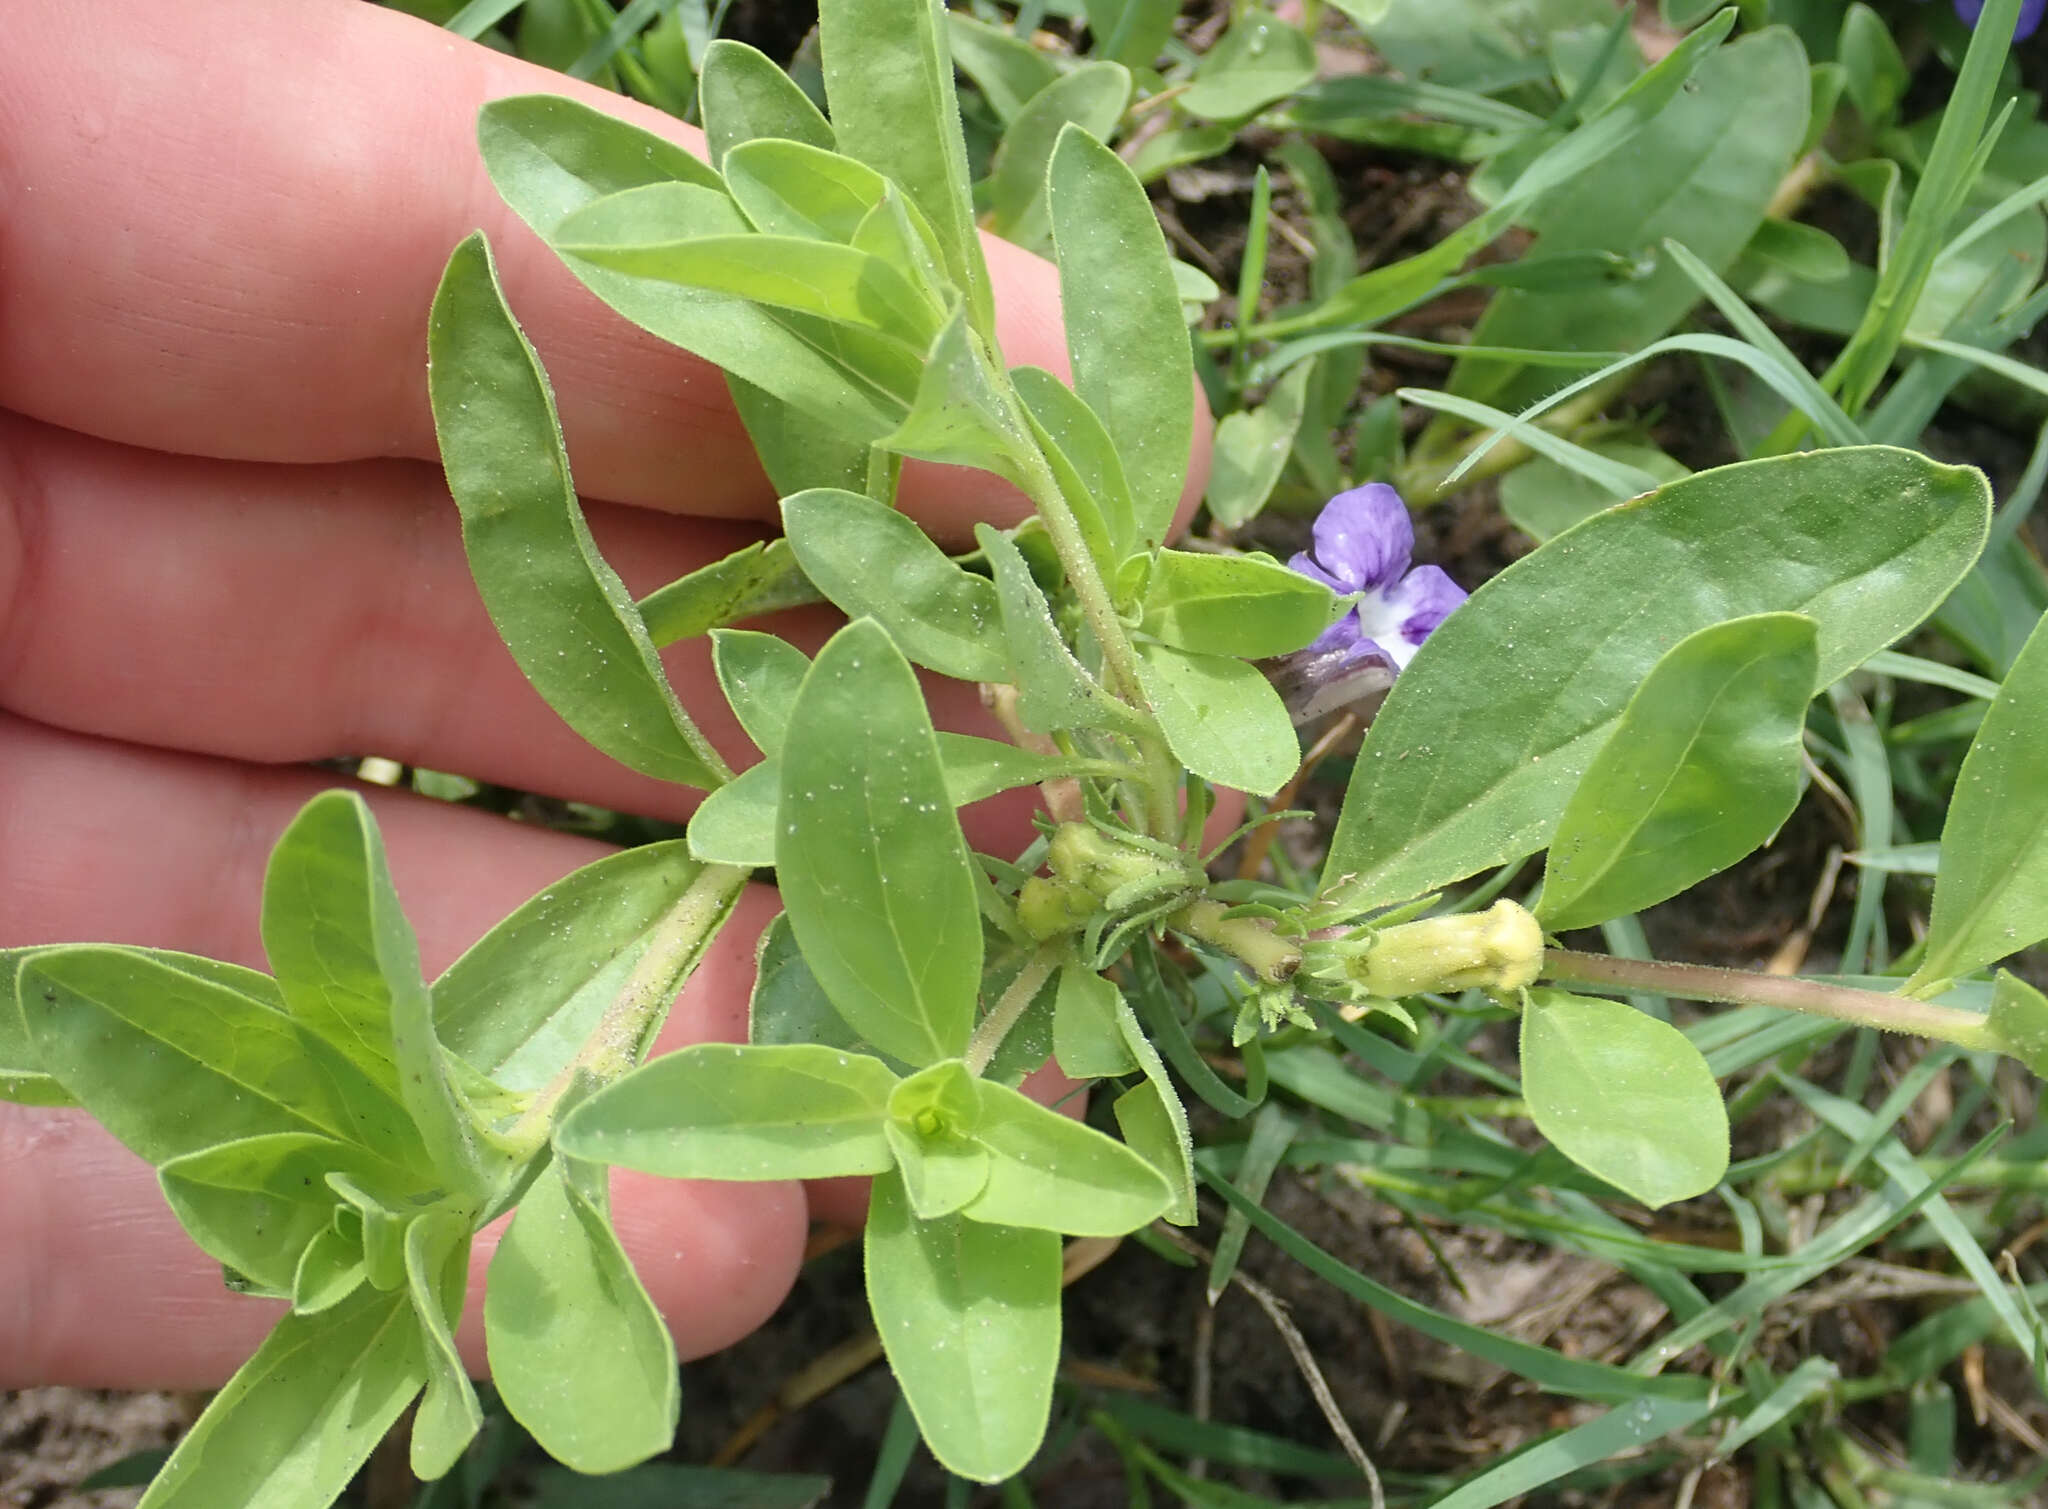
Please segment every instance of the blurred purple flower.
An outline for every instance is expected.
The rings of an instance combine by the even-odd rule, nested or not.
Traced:
[[[2048,10],[2048,0],[2025,0],[2021,7],[2013,36],[2015,43],[2033,36]],[[1954,10],[1965,23],[1974,28],[1981,18],[1986,0],[1953,0]]]
[[[1407,508],[1393,487],[1375,482],[1332,497],[1314,523],[1312,550],[1293,556],[1288,565],[1346,595],[1361,594],[1355,606],[1307,647],[1273,662],[1273,675],[1298,724],[1385,691],[1430,633],[1468,595],[1440,568],[1433,565],[1410,567],[1414,536]]]

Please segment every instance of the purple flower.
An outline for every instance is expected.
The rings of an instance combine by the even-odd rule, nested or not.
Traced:
[[[1410,565],[1414,536],[1407,508],[1394,488],[1375,482],[1331,498],[1314,524],[1312,550],[1294,556],[1288,565],[1347,596],[1357,595],[1355,606],[1307,647],[1279,660],[1275,677],[1299,724],[1386,690],[1426,638],[1467,595],[1440,567]]]
[[[2022,41],[2032,36],[2048,11],[2048,0],[2026,0],[2022,5],[2013,35],[2014,42]],[[1973,28],[1980,22],[1986,0],[1953,0],[1954,10],[1965,23]]]

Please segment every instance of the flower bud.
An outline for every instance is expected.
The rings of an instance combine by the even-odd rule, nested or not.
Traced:
[[[1395,999],[1424,992],[1455,993],[1475,986],[1496,994],[1509,994],[1534,982],[1539,973],[1545,944],[1540,926],[1529,912],[1512,901],[1500,900],[1485,912],[1428,918],[1392,926],[1375,935],[1371,947],[1355,967],[1355,978],[1372,995]]]

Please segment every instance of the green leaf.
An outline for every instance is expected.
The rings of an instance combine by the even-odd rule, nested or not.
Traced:
[[[273,1133],[311,1133],[359,1145],[405,1167],[419,1161],[418,1141],[404,1108],[360,1068],[275,1005],[197,970],[180,969],[144,951],[101,945],[75,945],[38,950],[21,969],[20,1000],[31,1040],[42,1064],[122,1143],[153,1165],[224,1142]]]
[[[1243,525],[1264,508],[1284,470],[1302,423],[1309,383],[1315,372],[1315,363],[1304,362],[1289,370],[1274,386],[1264,403],[1255,409],[1229,413],[1219,423],[1215,437],[1212,470],[1205,501],[1215,521],[1231,529]]]
[[[16,985],[20,969],[35,948],[0,949],[0,1100],[25,1105],[49,1107],[75,1106],[77,1102],[55,1077],[43,1070],[18,1003]]]
[[[2048,629],[2037,625],[2011,666],[1962,763],[1941,836],[1941,853],[1924,956],[1907,987],[1911,993],[1935,981],[1963,976],[2048,936],[2048,756]]]
[[[1491,1509],[1585,1468],[1639,1451],[1666,1436],[1689,1427],[1715,1411],[1718,1400],[1646,1399],[1610,1410],[1560,1433],[1542,1439],[1462,1483],[1456,1490],[1435,1502],[1431,1509]]]
[[[646,774],[708,789],[725,778],[724,764],[677,703],[629,593],[595,548],[572,486],[554,403],[537,358],[505,306],[488,248],[479,233],[464,241],[451,257],[429,316],[430,391],[447,483],[462,514],[465,549],[485,603],[521,670],[571,727],[605,753]]]
[[[924,1222],[951,1215],[974,1199],[989,1178],[990,1154],[974,1137],[981,1117],[973,1078],[960,1060],[936,1063],[895,1085],[890,1095],[884,1133],[913,1213]]]
[[[466,1286],[471,1233],[467,1218],[442,1207],[425,1211],[406,1224],[404,1243],[404,1262],[408,1297],[421,1332],[427,1379],[410,1438],[410,1464],[413,1475],[429,1482],[449,1472],[482,1426],[481,1404],[455,1346],[452,1325],[460,1314]]]
[[[821,10],[819,25],[826,90],[839,148],[901,186],[937,234],[952,281],[965,293],[971,323],[984,340],[994,341],[994,300],[974,221],[969,172],[942,7],[931,0],[844,0]]]
[[[1330,875],[1356,875],[1361,905],[1401,901],[1540,848],[1629,696],[1665,649],[1696,630],[1729,618],[1787,610],[1814,618],[1818,631],[1817,685],[1831,682],[1916,624],[1964,573],[1986,536],[1989,499],[1982,475],[1888,447],[1860,447],[1769,459],[1703,472],[1589,519],[1487,582],[1424,642],[1378,714],[1360,753],[1326,867]]]
[[[1118,1026],[1117,1011],[1122,996],[1113,982],[1075,962],[1061,966],[1055,1000],[1054,1032],[1055,1058],[1062,1071],[1076,1079],[1118,1076],[1139,1068]]]
[[[1203,554],[1166,549],[1153,555],[1143,603],[1142,630],[1177,648],[1200,653],[1259,659],[1288,653],[1310,644],[1337,617],[1337,595],[1324,585],[1265,556]]]
[[[911,660],[966,682],[1006,680],[1008,663],[999,635],[1001,620],[993,585],[953,564],[914,523],[885,504],[861,494],[820,489],[783,500],[782,511],[787,537],[806,573],[832,602],[852,617],[873,617]]]
[[[1082,1235],[1119,1236],[1145,1225],[1166,1211],[1172,1192],[1166,1179],[1136,1152],[1082,1123],[1042,1106],[1013,1089],[984,1080],[975,1085],[979,1114],[972,1136],[990,1156],[986,1182],[962,1211],[973,1220]]]
[[[859,491],[865,483],[869,445],[728,371],[721,374],[764,469],[778,497],[816,487],[839,487]],[[790,569],[794,594],[789,601],[769,600],[761,606],[727,613],[718,623],[816,599],[816,594],[798,571]],[[641,602],[651,635],[658,647],[687,635],[677,634],[665,638],[652,612],[661,593]],[[779,540],[743,547],[741,554],[779,551],[782,562],[789,562],[785,543]],[[692,576],[719,570],[717,563]]]
[[[1552,460],[1539,456],[1515,468],[1500,480],[1500,508],[1511,522],[1541,544],[1592,515],[1615,505],[1615,495],[1604,486]],[[1660,486],[1690,475],[1689,469],[1653,445],[1637,441],[1615,440],[1595,443],[1586,448],[1597,454],[1652,476]]]
[[[1035,1453],[1046,1429],[1059,1350],[1061,1243],[1055,1232],[988,1225],[956,1215],[925,1222],[913,1216],[900,1176],[890,1173],[875,1179],[866,1231],[865,1266],[868,1296],[887,1359],[935,1457],[951,1472],[981,1482],[997,1482],[1021,1470]]]
[[[859,227],[886,196],[889,181],[864,164],[833,151],[786,140],[760,140],[733,147],[721,164],[728,192],[758,231],[772,236],[800,237],[850,246]]]
[[[705,862],[767,869],[775,864],[776,818],[781,786],[781,761],[769,759],[758,762],[707,798],[691,818],[688,831],[690,853]],[[1007,790],[1082,772],[1092,763],[1059,756],[1038,755],[1012,745],[968,735],[940,732],[937,737],[945,787],[953,807],[968,805]],[[1111,773],[1122,767],[1097,763],[1091,773]]]
[[[633,323],[856,438],[870,439],[898,423],[905,399],[876,390],[854,365],[830,326],[806,327],[797,316],[780,316],[735,297],[631,276],[573,258],[564,263],[598,297]],[[563,98],[492,102],[479,113],[479,142],[493,183],[509,205],[550,245],[562,220],[606,197],[618,202],[630,189],[696,187],[702,197],[683,201],[702,213],[705,232],[742,233],[748,222],[722,193],[719,177],[677,146]],[[653,207],[675,209],[673,195],[656,193]]]
[[[677,1178],[761,1180],[879,1173],[892,1164],[881,1126],[896,1075],[876,1059],[821,1045],[749,1046],[705,1043],[659,1056],[594,1095],[564,1118],[556,1144],[571,1157]]]
[[[508,1090],[531,1091],[550,1085],[583,1047],[645,953],[656,932],[703,873],[681,841],[669,841],[610,855],[570,874],[536,894],[464,953],[432,986],[436,1024],[445,1047]],[[731,899],[706,922],[700,950],[729,912]]]
[[[1023,366],[1011,368],[1010,378],[1038,444],[1103,573],[1112,574],[1134,545],[1135,523],[1130,490],[1114,445],[1095,412],[1059,378],[1042,368]]]
[[[785,912],[777,916],[763,935],[757,952],[755,985],[750,999],[748,1040],[755,1045],[793,1044],[820,1045],[880,1058],[894,1071],[908,1075],[910,1067],[879,1052],[858,1035],[832,1005],[797,946]]]
[[[599,202],[568,218],[556,230],[562,255],[637,277],[715,291],[843,326],[858,326],[902,343],[914,355],[930,343],[939,328],[939,312],[933,301],[886,261],[853,247],[788,235],[693,233],[694,213],[679,215],[668,225],[668,210],[707,190],[658,187]]]
[[[1725,1106],[1706,1059],[1679,1030],[1626,1004],[1544,989],[1526,992],[1521,1033],[1522,1090],[1539,1131],[1573,1162],[1653,1208],[1704,1193],[1717,1185],[1729,1165],[1729,1131]]]
[[[386,1201],[401,1202],[425,1193],[420,1178],[358,1146],[328,1137],[303,1133],[270,1133],[218,1144],[168,1160],[157,1171],[166,1197],[190,1237],[211,1257],[273,1294],[293,1295],[297,1271],[308,1245],[331,1225],[337,1198],[326,1175],[338,1171]]]
[[[948,11],[947,19],[953,62],[974,83],[997,118],[1008,125],[1031,98],[1062,76],[1055,58],[1005,28],[991,25],[959,11]]]
[[[330,789],[307,802],[274,847],[265,879],[262,921],[263,940],[288,1011],[344,1054],[406,1107],[433,1166],[458,1189],[481,1191],[498,1162],[478,1140],[446,1064],[435,1028],[432,999],[420,969],[417,941],[399,905],[376,824],[360,794]]]
[[[1813,620],[1783,612],[1735,619],[1697,631],[1663,655],[1631,698],[1603,748],[1595,755],[1558,821],[1536,915],[1549,933],[1584,927],[1642,910],[1729,866],[1768,839],[1792,812],[1802,789],[1801,756],[1806,706],[1815,691],[1816,645]]]
[[[788,139],[826,150],[835,145],[834,135],[824,116],[782,68],[754,47],[724,38],[713,40],[706,49],[699,81],[699,102],[714,169],[721,166],[728,152],[740,143],[763,138]]]
[[[1701,62],[1688,83],[1631,141],[1625,154],[1606,154],[1598,165],[1538,200],[1526,219],[1539,236],[1531,252],[1545,256],[1588,251],[1653,255],[1665,237],[1679,241],[1715,272],[1726,269],[1754,235],[1805,134],[1809,102],[1806,56],[1793,32],[1772,27],[1714,51]],[[1671,329],[1698,300],[1700,291],[1668,258],[1651,275],[1564,294],[1502,288],[1472,334],[1476,344],[1556,351],[1635,350]],[[1550,374],[1495,361],[1469,358],[1458,363],[1450,391],[1518,410],[1556,386]]]
[[[687,836],[690,855],[703,863],[738,866],[751,869],[770,868],[775,864],[776,814],[780,791],[780,761],[766,758],[747,769],[706,798],[689,820]]]
[[[821,1476],[690,1467],[660,1462],[644,1464],[631,1473],[595,1479],[555,1466],[542,1466],[536,1475],[538,1496],[529,1501],[528,1509],[818,1509],[832,1492],[832,1479]]]
[[[1163,234],[1143,187],[1117,155],[1076,127],[1060,136],[1049,169],[1049,201],[1076,392],[1103,421],[1130,483],[1138,545],[1150,547],[1164,540],[1186,481],[1192,433],[1192,354]]]
[[[674,1344],[654,1304],[641,1284],[611,1224],[603,1169],[559,1153],[526,1193],[492,1259],[484,1303],[484,1323],[492,1380],[511,1415],[555,1458],[582,1474],[619,1472],[669,1447],[681,1405]]]
[[[823,600],[797,564],[786,539],[751,543],[651,594],[637,605],[653,642],[661,647],[743,619]]]
[[[1047,170],[1057,139],[1069,122],[1099,141],[1107,141],[1123,114],[1132,86],[1129,70],[1114,62],[1084,63],[1036,93],[1009,124],[993,158],[989,188],[990,227],[997,235],[1035,251],[1049,250],[1051,227],[1046,201]]]
[[[1113,1113],[1126,1142],[1166,1178],[1175,1195],[1164,1218],[1175,1225],[1193,1225],[1197,1218],[1191,1136],[1185,1110],[1159,1053],[1146,1036],[1128,1002],[1119,995],[1115,1005],[1117,1021],[1128,1048],[1147,1080],[1114,1102]]]
[[[744,731],[765,757],[780,754],[790,708],[810,661],[800,650],[779,636],[744,630],[716,630],[712,633],[714,665],[722,688]]]
[[[1118,61],[1133,69],[1152,68],[1172,34],[1173,24],[1180,9],[1177,0],[1083,0],[1082,8],[1091,34],[1091,55]]]
[[[863,618],[841,630],[821,651],[800,689],[784,746],[776,857],[783,900],[803,954],[837,1008],[863,1036],[885,1051],[916,1065],[961,1055],[972,1029],[982,961],[982,931],[970,858],[945,785],[929,714],[911,667],[880,625]]]
[[[139,1502],[148,1509],[219,1509],[223,1505],[263,1505],[267,1509],[325,1509],[342,1494],[359,1468],[423,1386],[426,1375],[419,1330],[406,1295],[365,1288],[314,1316],[288,1315],[207,1407]]]
[[[1999,1041],[2001,1050],[2017,1059],[2038,1077],[2048,1078],[2048,999],[2037,989],[2008,972],[1998,971],[1994,977],[1992,1000],[1986,1024]]]
[[[1099,726],[1129,731],[1135,725],[1136,713],[1114,697],[1080,665],[1061,637],[1048,604],[1014,541],[985,524],[976,524],[976,537],[994,573],[994,588],[1008,641],[1010,666],[997,679],[1013,678],[1019,690],[1018,713],[1026,728],[1039,732]]]
[[[1273,794],[1294,774],[1301,760],[1300,744],[1282,699],[1257,667],[1229,656],[1193,653],[1165,644],[1141,641],[1136,646],[1142,683],[1174,753],[1190,770],[1213,783],[1264,796]]]
[[[1029,439],[1000,376],[967,325],[964,309],[956,309],[932,344],[911,408],[900,427],[875,442],[882,449],[911,457],[991,471],[1023,486],[1030,482]]]
[[[1203,58],[1192,83],[1176,102],[1184,111],[1200,119],[1238,121],[1312,83],[1318,70],[1312,41],[1298,28],[1261,9],[1242,12],[1223,37]]]

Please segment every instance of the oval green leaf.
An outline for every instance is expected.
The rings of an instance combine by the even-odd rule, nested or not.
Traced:
[[[1142,185],[1113,151],[1071,125],[1060,135],[1049,169],[1048,192],[1075,389],[1102,421],[1121,460],[1133,500],[1137,545],[1160,544],[1169,529],[1186,479],[1192,434],[1193,374],[1191,347],[1163,233]]]
[[[868,1296],[886,1357],[933,1455],[952,1473],[986,1483],[1008,1478],[1028,1464],[1045,1434],[1059,1352],[1061,1243],[1055,1232],[988,1225],[956,1214],[927,1222],[914,1216],[900,1177],[891,1173],[875,1179],[866,1230],[865,1265]]]
[[[1888,447],[1857,447],[1773,458],[1703,472],[1586,520],[1486,583],[1424,643],[1378,714],[1359,756],[1326,867],[1329,876],[1355,875],[1362,905],[1402,901],[1545,845],[1575,785],[1630,696],[1662,653],[1687,635],[1726,619],[1771,612],[1801,612],[1818,626],[1817,685],[1837,678],[1914,626],[1939,603],[1976,557],[1988,527],[1989,495],[1982,474]]]
[[[914,523],[883,503],[860,494],[819,488],[784,500],[782,510],[787,537],[803,569],[824,594],[851,617],[871,617],[886,630],[910,659],[948,676],[970,681],[1000,681],[1009,673],[1000,635],[1001,618],[993,585],[953,564]]]
[[[932,724],[915,674],[881,625],[863,618],[841,630],[821,651],[799,691],[784,746],[776,853],[779,884],[797,941],[829,998],[861,1035],[884,1051],[917,1065],[961,1055],[972,1029],[982,965],[983,939],[972,864],[945,782]]]
[[[1255,659],[1281,655],[1305,647],[1327,628],[1336,616],[1337,595],[1328,587],[1267,557],[1202,554],[1166,549],[1154,554],[1144,596],[1141,628],[1166,643],[1187,651]]]
[[[1216,784],[1270,797],[1294,774],[1302,759],[1299,741],[1282,699],[1258,668],[1234,657],[1194,653],[1149,640],[1137,643],[1141,681],[1173,751],[1191,771]]]
[[[511,1415],[556,1459],[585,1475],[621,1471],[669,1447],[681,1404],[674,1342],[611,1227],[603,1169],[559,1155],[527,1191],[492,1259],[484,1303],[484,1323],[492,1380]]]
[[[989,185],[990,227],[997,235],[1036,252],[1049,250],[1051,230],[1046,201],[1047,170],[1058,136],[1070,122],[1098,141],[1107,141],[1123,114],[1133,88],[1129,70],[1114,62],[1087,62],[1036,92],[1007,128],[992,160]]]
[[[1549,932],[1584,927],[1642,910],[1731,865],[1769,838],[1792,812],[1802,788],[1801,763],[1805,709],[1815,690],[1816,645],[1813,621],[1796,614],[1764,614],[1729,621],[1689,635],[1656,663],[1580,781],[1553,835],[1537,917]]]
[[[876,1059],[821,1045],[753,1046],[705,1043],[660,1056],[592,1096],[563,1119],[556,1144],[572,1157],[674,1178],[765,1180],[879,1173],[892,1165],[882,1127],[896,1076]]]
[[[1719,1182],[1729,1163],[1729,1130],[1725,1105],[1704,1057],[1680,1031],[1622,1002],[1596,999],[1548,989],[1526,992],[1521,1033],[1522,1088],[1539,1131],[1576,1164],[1653,1208],[1705,1193]]]
[[[987,1180],[962,1212],[972,1220],[1091,1236],[1120,1236],[1145,1225],[1165,1212],[1173,1194],[1166,1179],[1136,1152],[1093,1128],[1034,1102],[1016,1090],[984,1080],[976,1084],[979,1114],[973,1137],[988,1154]]]

